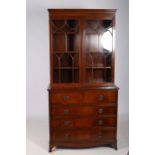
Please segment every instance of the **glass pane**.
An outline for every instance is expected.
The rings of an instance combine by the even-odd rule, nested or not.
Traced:
[[[53,20],[52,23],[52,30],[53,40],[52,44],[53,50],[53,82],[56,83],[78,83],[79,81],[79,60],[80,44],[79,21],[75,20]]]
[[[91,83],[106,82],[111,82],[112,80],[112,20],[89,20],[87,21],[86,22],[86,64],[85,68],[86,72],[86,77],[85,79],[87,83]]]

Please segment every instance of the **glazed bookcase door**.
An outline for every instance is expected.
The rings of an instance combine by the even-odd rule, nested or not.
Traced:
[[[64,20],[53,20],[51,21],[52,31],[52,58],[53,62],[52,64],[53,70],[52,68],[53,74],[53,83],[56,84],[66,84],[79,83],[80,81],[80,21],[78,20],[66,20],[62,19]]]
[[[84,35],[85,41],[85,68],[84,66],[85,72],[85,83],[89,84],[89,83],[93,84],[102,83],[111,83],[112,81],[112,63],[113,43],[113,31],[112,20],[86,20],[84,26],[85,24],[85,37]]]

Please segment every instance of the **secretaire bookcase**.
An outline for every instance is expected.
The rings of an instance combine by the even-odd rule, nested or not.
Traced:
[[[49,151],[52,151],[52,147],[75,148],[85,148],[97,146],[110,146],[117,149],[117,109],[118,87],[114,85],[115,51],[115,14],[116,10],[98,9],[49,9],[49,26],[50,60],[50,82],[48,90],[49,96]]]

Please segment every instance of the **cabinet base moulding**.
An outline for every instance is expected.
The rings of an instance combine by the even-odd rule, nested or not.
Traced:
[[[52,152],[56,150],[56,148],[61,148],[76,149],[86,149],[96,147],[109,147],[114,149],[117,150],[117,145],[116,141],[115,143],[104,142],[100,143],[96,142],[88,142],[82,143],[84,142],[77,143],[69,142],[71,143],[66,142],[68,143],[64,142],[57,142],[59,143],[54,143],[49,145],[49,152]]]

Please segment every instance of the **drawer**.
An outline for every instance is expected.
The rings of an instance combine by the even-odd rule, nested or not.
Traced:
[[[116,137],[115,138],[116,134],[116,128],[106,128],[108,129],[104,128],[100,128],[96,130],[92,130],[91,133],[93,140],[98,140],[96,141],[100,140],[115,139]]]
[[[72,119],[74,118],[56,119],[51,119],[51,125],[53,129],[56,128],[54,129],[61,128],[70,128],[68,129],[75,128],[82,128],[97,127],[97,126],[104,127],[115,127],[116,125],[116,116],[107,116],[109,117],[105,117],[89,118],[85,117],[77,118]]]
[[[82,100],[82,93],[74,92],[67,92],[65,93],[52,93],[50,99],[53,105],[54,104],[56,103],[57,104],[69,104],[67,103],[74,104],[80,104]]]
[[[117,101],[117,91],[102,91],[98,92],[85,92],[84,95],[84,102],[87,103],[116,103]]]
[[[109,139],[115,139],[116,130],[115,128],[111,128],[105,129],[106,128],[97,129],[93,129],[89,128],[91,129],[74,130],[61,130],[53,131],[51,137],[53,141],[76,141],[74,140],[79,141],[97,141]]]
[[[117,111],[116,105],[112,105],[114,106],[89,106],[73,107],[54,107],[56,108],[52,107],[51,110],[51,114],[54,118],[55,117],[61,116],[62,118],[62,114],[64,116],[71,116],[69,115],[78,116],[94,115],[115,115],[116,113],[116,109]]]

